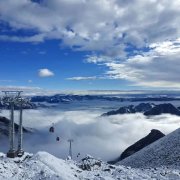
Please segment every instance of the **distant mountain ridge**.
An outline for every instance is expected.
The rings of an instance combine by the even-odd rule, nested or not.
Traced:
[[[177,115],[180,116],[180,110],[171,104],[169,103],[165,104],[160,104],[155,106],[151,109],[148,111],[144,112],[144,115],[148,116],[151,115],[159,115],[164,113],[168,113],[173,115]]]
[[[128,106],[121,107],[117,110],[110,111],[106,113],[102,114],[102,116],[108,116],[122,114],[129,114],[138,113],[142,113],[147,116],[156,115],[160,115],[164,113],[166,114],[170,114],[180,116],[180,110],[171,104],[169,103],[167,103],[156,105],[152,103],[140,103],[139,105],[135,106],[132,105]]]
[[[99,100],[116,101],[120,101],[139,102],[137,101],[141,102],[156,101],[169,101],[180,100],[180,98],[178,97],[166,97],[162,96],[146,97],[147,96],[141,97],[125,97],[116,95],[82,95],[64,94],[55,94],[57,95],[47,96],[35,96],[31,97],[31,102],[39,102],[56,103],[69,103],[75,101],[92,100]]]
[[[121,97],[111,96],[94,95],[69,95],[59,94],[55,94],[57,95],[49,96],[35,96],[31,97],[31,102],[39,102],[56,103],[69,103],[75,101],[92,100],[100,100],[117,101],[121,101],[122,99]]]
[[[155,95],[151,97],[150,96],[142,95],[142,98],[140,95],[136,96],[130,96],[130,95],[127,97],[120,95],[82,95],[64,94],[55,94],[57,95],[45,96],[47,95],[41,96],[32,96],[30,97],[30,101],[25,104],[23,108],[26,109],[34,109],[40,107],[44,107],[46,108],[51,107],[50,104],[66,104],[71,103],[77,101],[91,101],[95,100],[106,101],[127,102],[145,102],[143,103],[154,101],[152,102],[165,101],[167,102],[170,101],[180,100],[180,98],[179,97],[167,96],[159,96]],[[8,107],[2,104],[1,100],[0,103],[0,108],[3,109],[8,109]],[[47,103],[50,105],[46,105],[42,103]],[[18,107],[15,107],[15,109],[18,109]],[[135,110],[138,111],[138,110],[139,109]]]

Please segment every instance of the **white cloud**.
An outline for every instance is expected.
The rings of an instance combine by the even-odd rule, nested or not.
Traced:
[[[88,77],[75,77],[67,78],[67,80],[73,80],[77,81],[84,80],[96,80],[98,78],[95,76],[92,76]]]
[[[49,94],[49,92],[44,90],[43,89],[39,87],[27,86],[0,86],[0,96],[4,95],[5,94],[1,92],[4,91],[9,91],[7,90],[12,91],[23,91],[22,95],[25,96],[31,96],[36,95]],[[51,93],[52,95],[52,92]]]
[[[110,57],[104,58],[96,56],[96,57],[92,56],[92,58],[88,57],[87,62],[94,63],[108,67],[108,69],[106,72],[106,79],[123,79],[129,81],[131,86],[139,86],[167,88],[180,88],[179,74],[180,60],[179,62],[180,52],[180,39],[177,39],[173,41],[166,41],[157,43],[153,43],[149,45],[150,49],[146,52],[139,52],[139,54],[131,56],[128,58],[121,61],[118,59],[114,59]]]
[[[173,1],[165,0],[160,1],[154,0],[136,0],[132,1],[116,0],[100,0],[96,1],[84,0],[44,0],[39,3],[26,0],[2,0],[0,3],[0,10],[1,14],[0,19],[1,23],[7,23],[16,33],[16,30],[32,30],[32,35],[23,36],[17,35],[10,36],[4,34],[0,35],[0,40],[6,41],[31,42],[42,42],[51,39],[58,39],[62,46],[67,46],[75,50],[87,50],[93,52],[93,56],[88,56],[86,60],[90,63],[94,63],[107,66],[110,70],[107,72],[108,78],[124,79],[128,81],[133,85],[156,87],[172,87],[179,88],[180,84],[178,78],[179,57],[180,53],[179,51],[180,23],[180,13],[179,8],[180,4],[180,0]]]
[[[38,73],[39,77],[49,77],[54,76],[54,73],[48,69],[44,68],[46,69],[39,69]]]
[[[15,80],[2,79],[0,79],[0,82],[15,82]]]
[[[78,152],[82,153],[81,154],[81,158],[87,154],[90,154],[96,157],[101,158],[104,160],[111,160],[119,156],[124,149],[149,133],[151,129],[157,129],[161,130],[165,134],[169,133],[177,128],[180,121],[180,117],[176,116],[168,115],[164,115],[147,118],[141,114],[123,115],[119,115],[107,117],[98,117],[103,112],[99,111],[95,111],[91,109],[87,110],[83,110],[81,109],[77,110],[73,109],[71,112],[71,107],[67,106],[68,110],[63,112],[63,110],[59,111],[59,108],[55,109],[33,110],[24,110],[24,125],[36,129],[34,135],[32,134],[24,137],[23,147],[27,151],[32,152],[36,152],[42,150],[49,152],[59,157],[66,158],[68,153],[68,146],[67,139],[72,138],[74,139],[73,148],[73,154],[75,159]],[[53,134],[48,131],[53,122],[55,125],[55,133]],[[3,115],[9,116],[9,111],[3,111],[2,114]],[[60,142],[56,142],[56,138],[58,135],[60,138]],[[18,111],[15,114],[16,118],[18,115]],[[18,122],[18,117],[14,120]],[[8,147],[4,145],[3,148]]]
[[[33,81],[32,80],[28,80],[28,83],[32,83]]]
[[[46,51],[39,51],[38,54],[45,55],[46,53]]]
[[[4,1],[0,1],[1,20],[8,23],[14,30],[23,29],[29,29],[34,31],[34,35],[26,37],[6,36],[1,34],[0,39],[25,42],[41,42],[47,39],[61,39],[66,46],[74,47],[75,46],[82,50],[90,50],[103,51],[103,52],[113,56],[121,56],[121,54],[127,46],[127,44],[131,44],[137,47],[143,47],[150,43],[154,43],[163,41],[166,39],[174,39],[180,36],[180,31],[179,25],[180,15],[179,8],[180,1],[178,0],[171,2],[168,0],[159,1],[149,0],[142,1],[142,0],[127,1],[121,0],[102,0],[96,1],[78,0],[74,1],[70,0],[44,0],[39,3],[35,3],[31,1],[23,0],[8,0]],[[149,9],[153,9],[153,11],[149,11]]]
[[[19,42],[30,42],[34,43],[43,42],[44,40],[43,34],[39,34],[37,35],[36,35],[29,37],[28,36],[24,37],[14,36],[0,35],[0,40],[3,41]]]
[[[112,62],[114,59],[113,58],[109,56],[105,56],[101,55],[102,56],[92,55],[87,55],[86,58],[86,62],[91,63],[97,64],[98,62],[98,64],[101,63],[108,62]]]
[[[17,89],[18,90],[30,90],[28,91],[35,90],[40,90],[41,88],[40,87],[36,87],[24,86],[0,86],[0,90],[2,91],[6,89],[12,91]]]

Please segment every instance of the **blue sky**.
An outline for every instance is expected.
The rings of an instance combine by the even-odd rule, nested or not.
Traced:
[[[180,5],[180,0],[169,2],[168,0],[158,1],[155,0],[147,1],[136,0],[132,2],[120,0],[100,0],[96,1],[80,0],[44,0],[40,1],[20,0],[0,0],[0,60],[1,64],[0,77],[0,87],[12,86],[17,87],[37,87],[45,89],[58,90],[111,90],[158,89],[180,89],[179,73],[180,61],[180,29],[179,25],[180,15],[179,9]],[[150,8],[154,8],[153,12],[147,11]]]
[[[73,77],[88,77],[101,76],[106,71],[106,67],[102,66],[98,66],[94,64],[86,63],[84,61],[88,52],[74,51],[68,48],[59,48],[59,42],[53,40],[49,40],[49,41],[37,44],[13,42],[0,42],[0,57],[1,65],[0,78],[1,76],[0,84],[3,86],[33,86],[42,88],[46,89],[63,90],[85,90],[90,89],[90,90],[113,89],[125,89],[128,87],[120,87],[123,85],[128,84],[122,80],[97,79],[97,80],[90,79],[80,80],[68,80],[68,78]],[[49,77],[39,77],[38,72],[39,69],[47,68],[55,74]]]

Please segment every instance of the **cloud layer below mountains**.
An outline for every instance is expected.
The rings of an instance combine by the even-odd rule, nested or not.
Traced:
[[[68,154],[69,145],[67,141],[70,137],[74,139],[73,146],[73,154],[76,159],[76,155],[80,152],[82,157],[87,154],[90,154],[96,157],[100,157],[104,160],[111,160],[119,156],[124,149],[149,133],[151,129],[158,129],[166,134],[178,128],[178,124],[180,123],[180,117],[169,115],[164,115],[147,118],[141,114],[123,115],[119,115],[107,117],[100,117],[101,111],[93,111],[89,110],[70,111],[62,111],[60,112],[56,110],[49,109],[45,110],[29,110],[25,112],[25,117],[24,122],[25,126],[31,127],[36,129],[34,135],[26,135],[24,141],[24,146],[26,150],[32,152],[36,152],[40,150],[44,150],[49,152],[59,157],[66,158]],[[54,122],[55,133],[49,133],[49,128],[52,124]],[[56,142],[56,138],[58,135],[60,138],[60,142]],[[7,112],[3,112],[4,115],[8,115]]]

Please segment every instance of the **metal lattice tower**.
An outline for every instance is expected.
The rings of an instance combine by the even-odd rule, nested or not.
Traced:
[[[23,104],[27,102],[27,100],[22,98],[23,97],[19,97],[17,103],[18,103],[20,112],[19,113],[19,122],[18,137],[18,143],[17,156],[21,157],[24,153],[23,148],[22,150],[23,135],[23,124],[22,126],[23,118]]]
[[[74,142],[74,140],[72,139],[70,139],[68,140],[69,144],[69,156],[72,160],[72,142]]]
[[[19,103],[19,99],[21,95],[22,91],[1,91],[6,94],[5,95],[2,100],[4,104],[6,104],[10,109],[10,115],[9,132],[9,141],[10,147],[8,152],[7,153],[7,157],[13,158],[17,156],[17,152],[15,151],[14,144],[15,135],[14,122],[14,106]],[[20,128],[18,129],[22,129],[22,116],[20,116],[21,122],[21,127],[19,126]],[[21,131],[23,130],[18,130]],[[22,112],[22,109],[21,110]]]

